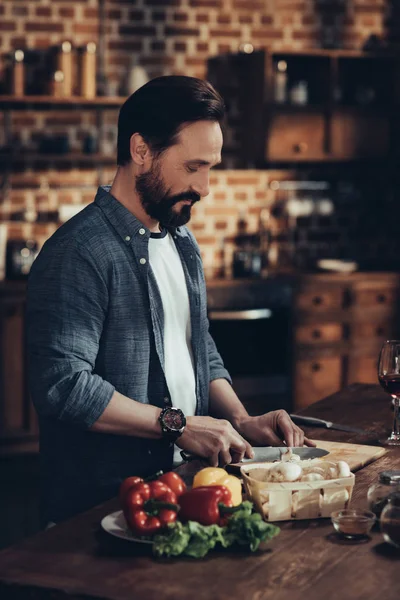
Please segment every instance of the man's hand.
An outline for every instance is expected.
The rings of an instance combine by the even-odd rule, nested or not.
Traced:
[[[192,416],[186,418],[186,425],[185,430],[181,437],[177,440],[176,444],[186,451],[201,457],[207,458],[212,466],[223,466],[232,462],[238,462],[242,460],[244,456],[251,458],[253,457],[253,452],[250,445],[233,427],[227,420],[214,418],[207,416]]]
[[[253,446],[265,446],[269,445],[276,446],[281,446],[284,441],[288,447],[315,446],[316,444],[311,440],[305,437],[304,433],[291,419],[288,413],[284,410],[275,410],[260,416],[244,418],[237,423],[237,429],[241,435],[251,442]]]

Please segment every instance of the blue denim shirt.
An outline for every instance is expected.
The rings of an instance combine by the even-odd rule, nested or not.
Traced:
[[[162,407],[170,402],[164,374],[163,319],[162,302],[154,275],[149,264],[148,246],[150,231],[109,193],[109,187],[100,187],[93,203],[57,230],[44,245],[32,268],[28,283],[27,326],[29,381],[32,400],[39,415],[43,521],[60,521],[115,495],[122,478],[131,475],[148,475],[161,468],[171,469],[174,448],[165,441],[88,431],[105,409],[115,390],[137,401]],[[181,258],[187,285],[191,313],[192,341],[196,377],[197,415],[208,414],[209,382],[218,378],[230,379],[208,330],[205,281],[199,249],[193,236],[185,226],[171,230]]]

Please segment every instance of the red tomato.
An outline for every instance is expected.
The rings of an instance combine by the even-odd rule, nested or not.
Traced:
[[[158,477],[158,481],[162,482],[168,486],[176,495],[178,497],[184,493],[187,489],[186,485],[181,477],[177,473],[173,472],[168,472]]]

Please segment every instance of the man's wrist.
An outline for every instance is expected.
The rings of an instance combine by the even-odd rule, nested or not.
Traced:
[[[244,423],[245,423],[252,419],[252,417],[248,414],[246,410],[242,411],[242,410],[232,414],[230,420],[233,427],[239,432],[240,432],[243,427]]]

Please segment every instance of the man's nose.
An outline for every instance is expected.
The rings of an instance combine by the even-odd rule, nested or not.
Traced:
[[[209,186],[209,174],[202,174],[202,176],[197,179],[192,185],[192,189],[202,197],[202,198],[208,196],[210,191]]]

